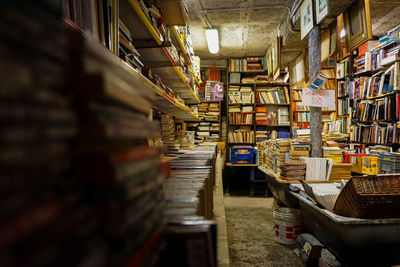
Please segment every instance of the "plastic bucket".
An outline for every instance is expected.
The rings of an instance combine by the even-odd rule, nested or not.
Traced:
[[[273,210],[273,217],[275,221],[275,228],[274,226],[275,234],[275,241],[281,244],[286,245],[295,245],[298,237],[301,232],[301,225],[300,210],[294,209],[281,207]]]

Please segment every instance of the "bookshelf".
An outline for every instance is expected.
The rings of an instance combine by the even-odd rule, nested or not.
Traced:
[[[195,112],[197,111],[198,116],[200,119],[200,121],[187,121],[187,129],[191,131],[195,131],[196,139],[200,140],[209,141],[213,141],[213,142],[221,140],[221,129],[222,131],[221,124],[221,101],[203,101],[201,103],[191,107]]]
[[[349,93],[351,100],[351,108],[350,142],[354,145],[370,146],[379,145],[384,145],[398,148],[400,145],[400,116],[399,112],[400,96],[400,64],[398,60],[399,48],[399,43],[398,39],[400,26],[398,26],[385,36],[379,38],[379,41],[369,41],[360,46],[352,53],[350,57],[354,61],[353,74],[348,79],[348,83],[350,88]]]
[[[165,85],[169,87],[188,103],[191,104],[201,102],[198,98],[197,91],[198,86],[195,80],[193,72],[186,70],[190,69],[180,62],[179,53],[176,47],[171,45],[172,41],[165,39],[169,36],[175,36],[175,34],[166,34],[167,30],[163,28],[159,29],[153,26],[149,19],[144,12],[145,8],[136,0],[120,0],[120,15],[121,19],[129,30],[134,33],[133,44],[140,54],[140,58],[144,65],[150,67],[152,72],[158,75],[162,80]],[[174,26],[168,29],[173,32],[177,30]],[[188,53],[185,53],[186,57],[189,59]]]
[[[228,73],[226,101],[227,113],[227,152],[229,155],[232,148],[240,147],[255,148],[258,142],[272,138],[290,138],[290,130],[292,123],[290,113],[291,113],[290,98],[290,87],[288,83],[271,81],[266,72],[263,57],[254,57],[252,58],[231,58],[229,61],[229,69]],[[238,164],[233,164],[229,166],[235,166]]]
[[[291,93],[292,121],[293,127],[304,128],[310,128],[310,116],[309,107],[302,105],[302,85],[297,85],[292,88]],[[337,107],[337,90],[336,67],[326,66],[321,66],[321,74],[328,78],[327,85],[326,83],[325,88],[335,89],[335,106]],[[323,128],[325,128],[327,123],[335,121],[337,117],[337,108],[334,109],[326,108],[322,108],[322,116]]]

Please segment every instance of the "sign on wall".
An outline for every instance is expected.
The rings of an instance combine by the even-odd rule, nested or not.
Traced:
[[[302,104],[308,106],[318,107],[335,108],[335,91],[333,90],[321,90],[317,92],[314,91],[308,88],[303,88],[302,95]]]

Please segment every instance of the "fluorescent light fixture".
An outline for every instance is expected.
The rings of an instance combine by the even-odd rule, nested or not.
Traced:
[[[342,29],[340,33],[340,38],[344,38],[346,36],[346,32],[345,29]]]
[[[206,38],[208,46],[209,51],[214,54],[218,53],[219,49],[219,43],[218,34],[218,30],[216,29],[206,29]]]

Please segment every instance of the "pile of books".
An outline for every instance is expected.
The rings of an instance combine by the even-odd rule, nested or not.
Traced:
[[[280,168],[280,177],[282,180],[295,181],[301,180],[305,180],[306,168],[306,164],[302,163],[286,163],[286,162],[278,168]]]
[[[243,72],[260,71],[264,69],[264,58],[260,57],[249,57],[251,58],[234,59],[230,59],[229,70],[229,72]]]
[[[341,163],[342,161],[342,150],[338,147],[323,147],[323,157],[325,158],[332,159],[334,163]]]
[[[268,118],[266,112],[267,114],[267,107],[256,106],[256,124],[268,124]]]
[[[293,161],[298,161],[300,157],[307,157],[309,156],[310,148],[310,143],[309,139],[304,139],[306,138],[300,139],[301,138],[297,138],[295,139],[291,139],[290,144],[290,159]]]
[[[261,70],[265,69],[264,68],[263,64],[264,62],[263,58],[255,57],[250,57],[252,58],[247,58],[247,71]]]
[[[281,165],[282,164],[290,160],[289,154],[290,148],[290,140],[288,139],[276,139],[274,143],[275,143],[274,152],[275,160],[275,164],[274,169],[276,173],[278,172]]]
[[[166,208],[164,212],[164,217],[167,223],[165,231],[166,243],[160,258],[160,262],[167,262],[174,266],[187,266],[194,260],[193,255],[201,256],[201,262],[206,266],[216,266],[216,256],[214,252],[216,249],[216,224],[212,221],[208,221],[213,218],[213,191],[214,171],[211,167],[215,164],[216,152],[216,145],[207,145],[205,146],[198,146],[192,149],[180,151],[175,154],[176,158],[170,161],[170,177],[164,181],[163,189],[166,200]],[[187,242],[191,243],[193,242],[198,243],[195,247],[189,246]]]
[[[300,157],[299,159],[299,163],[303,163],[306,164],[306,171],[305,180],[308,181],[328,181],[330,177],[331,174],[333,161],[331,159],[321,158],[316,158]]]
[[[119,20],[119,57],[122,59],[134,68],[138,70],[141,72],[144,66],[140,59],[139,60],[140,55],[133,45],[133,40],[131,34],[129,30],[121,20]]]
[[[241,83],[246,83],[244,84],[249,83],[255,83],[256,79],[255,81],[256,78],[254,77],[244,77],[241,79]]]
[[[258,84],[269,83],[270,81],[270,79],[268,75],[257,75],[255,79],[255,82]]]
[[[343,179],[345,180],[349,180],[351,177],[351,169],[353,164],[347,163],[333,163],[332,168],[331,174],[329,180],[330,181],[334,182],[335,181],[339,181]]]

